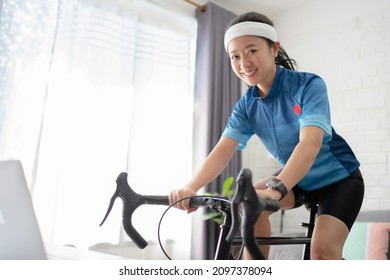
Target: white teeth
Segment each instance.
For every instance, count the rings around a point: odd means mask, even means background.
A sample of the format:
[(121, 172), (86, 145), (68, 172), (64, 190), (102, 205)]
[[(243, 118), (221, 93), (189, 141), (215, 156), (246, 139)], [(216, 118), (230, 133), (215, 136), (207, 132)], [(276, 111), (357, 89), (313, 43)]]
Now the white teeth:
[(246, 76), (251, 76), (252, 75), (257, 71), (255, 70), (248, 72), (244, 72), (242, 73)]

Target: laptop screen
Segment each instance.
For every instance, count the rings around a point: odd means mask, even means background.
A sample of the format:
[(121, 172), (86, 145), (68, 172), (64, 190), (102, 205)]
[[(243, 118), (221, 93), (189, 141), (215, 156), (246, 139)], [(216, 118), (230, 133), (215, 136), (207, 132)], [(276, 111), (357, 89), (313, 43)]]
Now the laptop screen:
[(42, 239), (30, 194), (21, 163), (19, 160), (9, 160), (7, 161), (0, 161), (0, 259), (14, 260), (17, 259), (47, 259), (47, 257)]

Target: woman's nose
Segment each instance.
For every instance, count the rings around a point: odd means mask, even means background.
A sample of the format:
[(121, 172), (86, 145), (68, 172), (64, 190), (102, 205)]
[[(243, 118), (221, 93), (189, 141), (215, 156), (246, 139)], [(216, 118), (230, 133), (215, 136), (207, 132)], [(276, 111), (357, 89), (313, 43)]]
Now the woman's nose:
[(240, 66), (241, 69), (245, 69), (249, 67), (251, 64), (251, 63), (250, 59), (246, 57), (242, 57), (241, 61)]

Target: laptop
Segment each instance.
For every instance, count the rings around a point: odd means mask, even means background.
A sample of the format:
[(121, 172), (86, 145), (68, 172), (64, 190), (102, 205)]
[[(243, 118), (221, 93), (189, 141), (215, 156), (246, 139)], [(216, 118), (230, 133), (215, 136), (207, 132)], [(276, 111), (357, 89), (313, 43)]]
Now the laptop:
[(25, 177), (21, 162), (18, 160), (7, 160), (5, 161), (0, 161), (0, 259), (7, 260), (17, 260), (47, 259), (47, 256), (38, 223), (33, 206), (31, 197)]
[(120, 260), (125, 258), (117, 256), (75, 248), (71, 246), (59, 245), (44, 242), (41, 234), (28, 187), (21, 162), (18, 160), (0, 160), (0, 260), (47, 260), (104, 259), (109, 259)]

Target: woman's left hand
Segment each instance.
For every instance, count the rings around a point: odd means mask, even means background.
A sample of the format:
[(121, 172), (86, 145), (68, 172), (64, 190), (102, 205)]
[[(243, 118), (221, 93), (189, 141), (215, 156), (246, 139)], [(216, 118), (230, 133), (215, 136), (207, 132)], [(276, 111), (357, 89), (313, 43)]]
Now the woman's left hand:
[(267, 188), (268, 189), (262, 190), (256, 190), (257, 195), (263, 199), (278, 200), (278, 202), (281, 198), (282, 194), (277, 190), (275, 190)]

